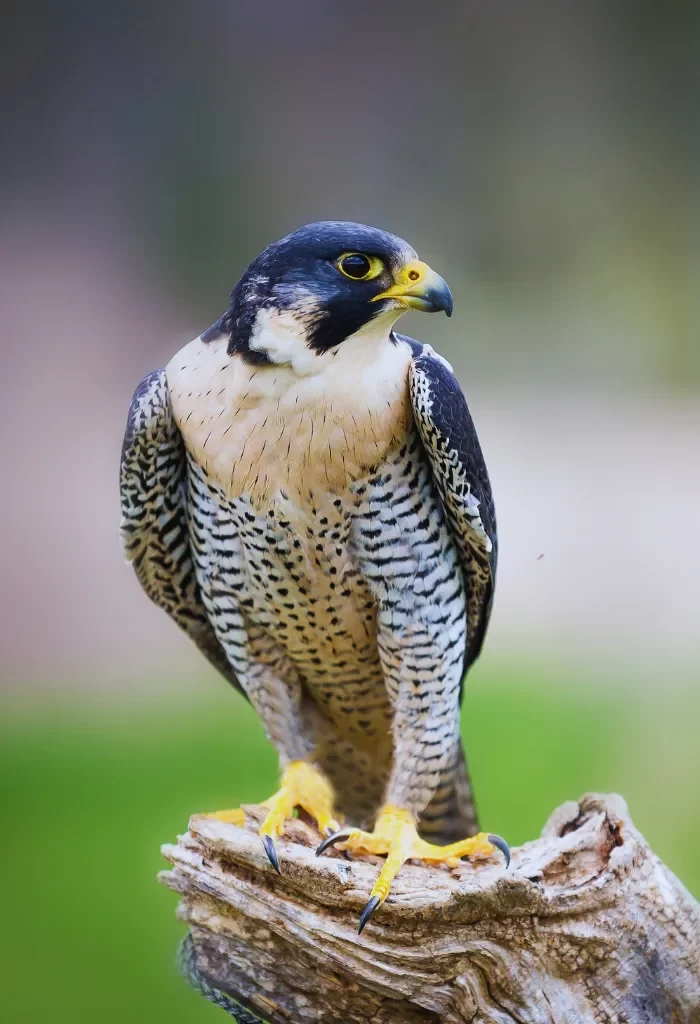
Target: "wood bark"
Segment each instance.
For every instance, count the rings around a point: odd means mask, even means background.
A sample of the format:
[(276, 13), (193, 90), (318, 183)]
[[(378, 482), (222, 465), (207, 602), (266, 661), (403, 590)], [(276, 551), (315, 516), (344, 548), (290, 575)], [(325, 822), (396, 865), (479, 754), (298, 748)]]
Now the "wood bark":
[(511, 867), (505, 871), (502, 858), (460, 865), (457, 869), (409, 863), (400, 871), (388, 899), (358, 937), (356, 923), (378, 873), (378, 858), (345, 859), (338, 853), (317, 858), (318, 832), (297, 818), (277, 845), (283, 874), (277, 875), (267, 860), (256, 832), (263, 813), (259, 807), (247, 807), (245, 829), (202, 816), (191, 819), (189, 832), (162, 850), (173, 866), (161, 875), (162, 882), (183, 895), (178, 914), (191, 930), (183, 950), (183, 968), (200, 990), (244, 1024), (261, 1019), (277, 1024), (316, 1022), (361, 1022), (365, 1024), (458, 1024), (700, 1024), (700, 905), (653, 852), (633, 824), (621, 797), (589, 794), (554, 811), (539, 838), (513, 851)]

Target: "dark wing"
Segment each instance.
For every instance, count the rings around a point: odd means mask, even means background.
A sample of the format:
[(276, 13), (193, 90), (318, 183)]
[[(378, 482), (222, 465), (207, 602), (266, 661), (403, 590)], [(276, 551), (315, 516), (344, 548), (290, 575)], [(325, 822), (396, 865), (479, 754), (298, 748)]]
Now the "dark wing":
[(196, 579), (190, 544), (186, 510), (187, 492), (186, 456), (183, 440), (171, 414), (165, 370), (156, 370), (145, 376), (134, 393), (129, 412), (122, 450), (120, 474), (121, 508), (121, 534), (127, 559), (132, 562), (139, 581), (150, 598), (167, 612), (188, 635), (213, 665), (237, 688), (241, 689), (236, 676), (209, 622)]
[(497, 557), (497, 543), (495, 509), (487, 469), (466, 400), (451, 369), (431, 348), (398, 336), (411, 345), (414, 354), (409, 373), (410, 390), (415, 420), (438, 487), (454, 539), (458, 547), (467, 593), (467, 642), (465, 672), (479, 655), (487, 628), (493, 600)]

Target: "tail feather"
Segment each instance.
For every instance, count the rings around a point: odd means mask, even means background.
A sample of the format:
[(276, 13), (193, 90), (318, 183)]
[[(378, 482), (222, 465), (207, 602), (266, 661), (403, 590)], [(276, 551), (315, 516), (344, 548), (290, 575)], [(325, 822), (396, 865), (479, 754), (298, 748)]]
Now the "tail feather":
[(478, 833), (479, 829), (478, 816), (464, 751), (460, 740), (456, 749), (453, 763), (444, 773), (439, 786), (432, 800), (420, 817), (419, 828), (421, 835), (429, 841), (441, 844), (447, 844)]

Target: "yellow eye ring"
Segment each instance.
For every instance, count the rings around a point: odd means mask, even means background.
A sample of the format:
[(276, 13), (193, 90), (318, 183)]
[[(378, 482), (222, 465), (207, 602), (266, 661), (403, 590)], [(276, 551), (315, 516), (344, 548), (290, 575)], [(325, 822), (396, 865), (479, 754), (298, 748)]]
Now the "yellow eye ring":
[(336, 267), (346, 277), (355, 281), (362, 281), (371, 280), (379, 276), (384, 271), (384, 264), (379, 258), (360, 253), (349, 252), (341, 255), (336, 262)]

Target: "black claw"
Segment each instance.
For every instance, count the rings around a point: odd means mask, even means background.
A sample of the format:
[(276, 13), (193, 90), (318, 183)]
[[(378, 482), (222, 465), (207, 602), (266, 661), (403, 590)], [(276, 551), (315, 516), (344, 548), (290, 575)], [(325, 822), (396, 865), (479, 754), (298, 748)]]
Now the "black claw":
[(370, 898), (361, 915), (358, 928), (358, 934), (361, 934), (365, 926), (372, 915), (381, 902), (380, 897), (375, 895)]
[(506, 841), (497, 835), (489, 834), (487, 837), (488, 841), (502, 852), (505, 858), (507, 868), (509, 867), (511, 860), (511, 854), (510, 849)]
[(315, 854), (318, 856), (337, 843), (344, 841), (349, 838), (351, 830), (347, 829), (338, 831), (325, 838), (318, 847)]
[[(325, 837), (330, 838), (334, 833), (332, 827), (328, 826), (325, 831)], [(349, 854), (349, 853), (346, 849), (345, 851), (341, 851), (341, 855), (345, 860), (349, 861), (352, 859)], [(317, 850), (316, 856), (319, 852), (323, 852), (321, 850)]]
[(266, 853), (271, 864), (278, 874), (281, 874), (281, 870), (278, 856), (274, 842), (271, 836), (267, 835), (263, 835), (261, 838)]

